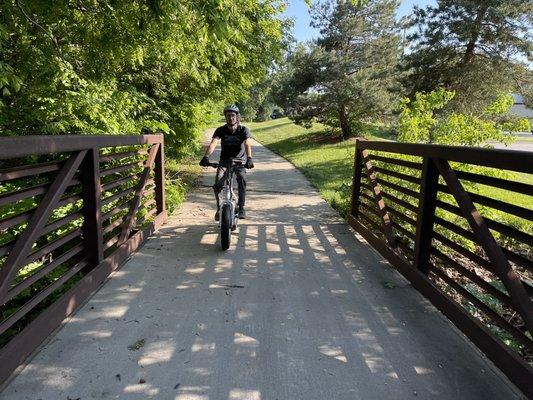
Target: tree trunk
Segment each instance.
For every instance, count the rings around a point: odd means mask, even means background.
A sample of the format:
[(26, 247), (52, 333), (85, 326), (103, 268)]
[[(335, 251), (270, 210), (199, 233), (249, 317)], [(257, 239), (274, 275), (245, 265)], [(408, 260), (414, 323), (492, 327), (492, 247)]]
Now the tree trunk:
[(348, 110), (347, 106), (344, 104), (340, 106), (339, 111), (339, 118), (341, 129), (341, 137), (343, 141), (347, 139), (351, 136), (351, 131), (348, 119)]
[(476, 48), (483, 21), (485, 17), (488, 10), (488, 6), (482, 6), (479, 10), (473, 23), (470, 39), (467, 44), (465, 52), (463, 56), (463, 64), (466, 65), (472, 62), (474, 58), (475, 54), (475, 48)]

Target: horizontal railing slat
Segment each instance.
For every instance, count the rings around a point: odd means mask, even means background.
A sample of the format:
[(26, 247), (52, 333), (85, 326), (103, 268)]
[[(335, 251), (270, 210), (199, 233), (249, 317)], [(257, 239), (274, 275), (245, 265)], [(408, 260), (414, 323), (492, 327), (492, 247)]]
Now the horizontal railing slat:
[[(8, 192), (0, 195), (0, 207), (17, 201), (22, 200), (46, 193), (51, 183), (46, 184), (36, 185), (31, 187), (12, 192)], [(69, 184), (69, 186), (78, 185), (80, 182), (78, 178), (73, 178)]]
[[(420, 178), (414, 177), (415, 176), (410, 176), (399, 172), (390, 170), (385, 168), (379, 167), (374, 166), (373, 169), (377, 172), (388, 176), (393, 177), (418, 185), (420, 184)], [(379, 174), (378, 176), (378, 182), (379, 180)]]
[(528, 195), (533, 196), (533, 185), (515, 181), (498, 178), (490, 176), (482, 175), (464, 171), (456, 170), (455, 173), (458, 178), (472, 182), (499, 188), (519, 193)]
[(111, 210), (107, 212), (102, 215), (102, 222), (104, 222), (109, 219), (118, 214), (130, 208), (130, 202), (129, 200), (116, 206)]
[(418, 193), (412, 190), (386, 180), (381, 177), (378, 180), (379, 185), (382, 186), (388, 187), (399, 192), (407, 195), (417, 200), (418, 202)]
[(105, 235), (109, 233), (115, 229), (120, 226), (125, 222), (124, 219), (125, 218), (118, 218), (117, 220), (110, 224), (104, 227), (103, 228), (103, 234)]
[[(21, 213), (12, 215), (1, 220), (0, 221), (0, 230), (5, 230), (17, 225), (28, 221), (36, 210), (36, 207), (33, 207)], [(62, 198), (58, 204), (58, 208), (71, 204), (82, 199), (79, 194), (74, 194)]]
[(422, 164), (400, 159), (374, 154), (373, 153), (370, 157), (372, 161), (379, 161), (391, 164), (393, 164), (413, 169), (418, 170), (422, 170)]
[(478, 275), (474, 272), (469, 270), (461, 265), (456, 261), (451, 258), (442, 252), (435, 248), (432, 248), (431, 253), (446, 265), (452, 268), (471, 281), (496, 298), (501, 302), (507, 306), (514, 309), (515, 307), (510, 298), (505, 294), (493, 286)]
[(65, 262), (71, 259), (82, 252), (84, 250), (84, 246), (81, 244), (70, 249), (61, 255), (57, 257), (52, 261), (46, 264), (41, 267), (34, 273), (30, 276), (26, 278), (18, 284), (10, 289), (5, 299), (2, 300), (3, 304), (8, 301), (49, 273)]
[[(78, 212), (74, 212), (51, 223), (45, 226), (40, 233), (40, 237), (50, 232), (59, 228), (68, 223), (78, 219), (83, 218), (82, 214)], [(16, 241), (18, 236), (8, 242), (4, 244), (0, 248), (0, 256), (7, 254), (10, 250), (12, 246)]]
[[(533, 222), (533, 210), (511, 204), (479, 194), (467, 192), (468, 195), (473, 202), (479, 204), (493, 208), (528, 220)], [(438, 185), (439, 190), (444, 193), (451, 194), (451, 193), (448, 187), (444, 185)]]
[(418, 211), (416, 206), (405, 201), (387, 192), (382, 191), (381, 193), (382, 197), (391, 201), (415, 213)]
[(29, 254), (24, 263), (26, 265), (37, 260), (42, 257), (52, 252), (61, 246), (80, 236), (82, 232), (82, 229), (76, 229), (61, 236)]
[(137, 162), (133, 162), (123, 165), (115, 166), (103, 169), (100, 172), (100, 176), (103, 177), (117, 173), (126, 171), (143, 165), (143, 161), (135, 161)]
[(371, 141), (356, 139), (356, 149), (375, 150), (392, 153), (434, 158), (438, 159), (442, 158), (450, 161), (496, 168), (520, 172), (533, 173), (533, 152), (503, 149), (491, 149), (476, 147), (454, 146), (427, 144), (420, 144), (380, 141)]
[[(363, 208), (367, 210), (376, 216), (380, 218), (381, 218), (381, 215), (378, 210), (374, 207), (370, 206), (370, 205), (363, 202), (360, 203), (360, 204)], [(372, 200), (371, 198), (370, 200)]]
[[(466, 230), (455, 224), (451, 222), (436, 216), (435, 221), (436, 223), (457, 234), (475, 243), (477, 240), (476, 236), (471, 232)], [(529, 270), (533, 271), (533, 266), (530, 260), (510, 250), (500, 246), (501, 249), (504, 253), (509, 259), (511, 261)]]
[(14, 214), (1, 220), (0, 221), (0, 230), (6, 230), (12, 227), (21, 223), (27, 222), (33, 213), (36, 209), (36, 207), (34, 207), (27, 211), (18, 214)]
[(153, 198), (149, 200), (142, 204), (142, 208), (147, 209), (151, 208), (154, 205), (156, 205), (156, 201), (155, 198)]
[(8, 329), (15, 324), (18, 320), (24, 316), (32, 309), (76, 274), (80, 271), (87, 265), (87, 261), (81, 261), (71, 268), (63, 275), (40, 292), (33, 297), (12, 315), (0, 323), (0, 334), (4, 333)]
[[(360, 213), (359, 216), (374, 228), (383, 234), (384, 230), (383, 227), (378, 224), (369, 217), (362, 213)], [(365, 203), (361, 203), (362, 206)], [(370, 207), (369, 208), (370, 210)]]
[(99, 159), (100, 163), (103, 163), (122, 159), (135, 156), (147, 155), (148, 153), (144, 150), (137, 150), (135, 151), (130, 151), (115, 153), (102, 155), (101, 154)]
[(77, 193), (62, 198), (59, 202), (58, 204), (58, 208), (61, 207), (72, 204), (80, 200), (82, 200), (82, 198), (81, 194)]
[(143, 217), (145, 220), (150, 218), (156, 214), (157, 212), (157, 208), (155, 207), (151, 209), (150, 209)]
[(417, 224), (416, 221), (403, 213), (388, 205), (387, 209), (392, 215), (397, 217), (403, 221), (407, 223), (416, 228)]
[(444, 281), (451, 287), (470, 302), (477, 308), (483, 312), (494, 323), (509, 333), (518, 341), (531, 351), (533, 348), (533, 342), (526, 337), (522, 332), (508, 322), (483, 302), (450, 277), (443, 271), (437, 267), (431, 266), (428, 270)]
[(7, 159), (18, 158), (30, 155), (49, 154), (60, 153), (84, 150), (95, 148), (118, 147), (123, 146), (153, 144), (163, 142), (163, 135), (52, 135), (35, 135), (31, 136), (0, 137), (0, 159)]
[[(489, 228), (507, 236), (515, 239), (530, 246), (533, 246), (533, 236), (509, 226), (493, 220), (487, 217), (483, 217)], [(458, 216), (462, 216), (462, 212), (459, 207), (450, 204), (437, 199), (437, 206)]]
[(69, 214), (63, 217), (58, 219), (47, 225), (46, 225), (40, 233), (41, 236), (58, 229), (69, 223), (79, 219), (83, 218), (83, 214), (80, 212), (76, 211), (74, 212)]
[(451, 240), (437, 232), (433, 232), (433, 237), (446, 247), (453, 250), (462, 256), (477, 264), (482, 267), (486, 270), (492, 273), (492, 266), (489, 261), (467, 249), (459, 244)]
[(61, 161), (54, 161), (50, 162), (44, 163), (25, 165), (0, 170), (0, 182), (12, 180), (29, 176), (33, 176), (41, 174), (50, 172), (57, 171), (61, 168)]
[(138, 175), (139, 174), (135, 173), (125, 177), (109, 182), (103, 185), (102, 186), (102, 192), (108, 191), (122, 185), (126, 183), (132, 182), (136, 180), (138, 180)]
[(507, 258), (512, 262), (521, 267), (532, 272), (533, 272), (533, 261), (525, 257), (506, 248), (502, 247), (502, 250)]
[(107, 250), (110, 248), (118, 242), (120, 237), (120, 232), (119, 232), (104, 243), (103, 247), (105, 252)]
[[(393, 227), (404, 234), (408, 237), (414, 241), (416, 238), (416, 237), (415, 233), (410, 231), (403, 226), (398, 223), (394, 221), (393, 222)], [(411, 251), (414, 251), (412, 248)]]
[(101, 202), (102, 205), (106, 205), (118, 199), (131, 194), (135, 192), (136, 188), (137, 187), (132, 187), (127, 189), (126, 189), (115, 194), (111, 196), (104, 198)]

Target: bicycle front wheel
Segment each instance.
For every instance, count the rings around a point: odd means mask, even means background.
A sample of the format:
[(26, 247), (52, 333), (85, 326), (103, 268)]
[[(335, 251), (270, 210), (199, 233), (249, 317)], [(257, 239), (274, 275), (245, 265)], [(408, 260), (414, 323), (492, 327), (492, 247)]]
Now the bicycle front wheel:
[(220, 231), (221, 239), (221, 247), (224, 251), (228, 249), (230, 245), (231, 237), (232, 215), (231, 206), (228, 204), (224, 204), (222, 208), (220, 216), (220, 225), (221, 233)]

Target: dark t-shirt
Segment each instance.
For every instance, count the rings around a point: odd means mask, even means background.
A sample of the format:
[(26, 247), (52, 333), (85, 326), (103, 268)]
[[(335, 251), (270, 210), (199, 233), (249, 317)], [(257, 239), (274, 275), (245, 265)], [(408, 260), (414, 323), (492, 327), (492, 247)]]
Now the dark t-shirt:
[(216, 129), (212, 137), (221, 139), (221, 149), (220, 162), (228, 161), (231, 158), (241, 159), (244, 163), (246, 160), (245, 146), (244, 144), (245, 140), (252, 137), (251, 136), (249, 129), (244, 126), (239, 125), (233, 133), (226, 124)]

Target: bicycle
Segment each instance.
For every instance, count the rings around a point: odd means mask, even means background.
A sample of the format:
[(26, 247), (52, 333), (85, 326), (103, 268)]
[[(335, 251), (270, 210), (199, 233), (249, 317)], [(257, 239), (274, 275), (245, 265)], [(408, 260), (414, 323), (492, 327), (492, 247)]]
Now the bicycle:
[[(233, 188), (235, 168), (243, 165), (242, 160), (230, 159), (228, 163), (222, 166), (227, 167), (225, 174), (225, 180), (224, 185), (219, 194), (219, 224), (221, 243), (221, 247), (224, 251), (229, 248), (231, 240), (231, 232), (236, 230), (238, 218), (236, 212), (236, 206), (237, 200)], [(215, 168), (219, 167), (219, 163), (210, 163), (207, 165)]]

